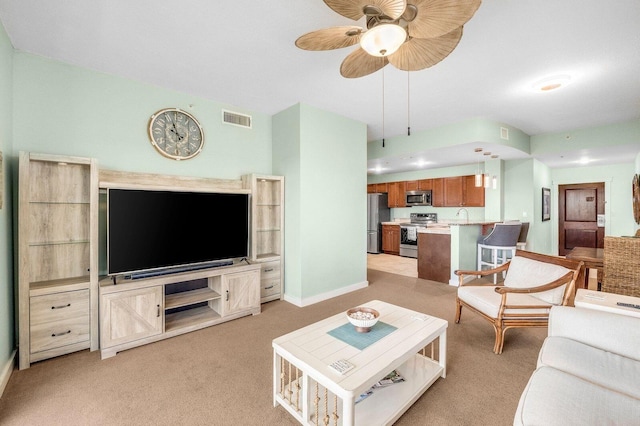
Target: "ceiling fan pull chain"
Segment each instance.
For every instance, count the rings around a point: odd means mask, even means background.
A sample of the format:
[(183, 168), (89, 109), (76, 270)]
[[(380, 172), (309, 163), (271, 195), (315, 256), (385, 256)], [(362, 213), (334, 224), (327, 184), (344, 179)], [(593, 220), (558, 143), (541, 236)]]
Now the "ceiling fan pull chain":
[(408, 124), (407, 135), (409, 136), (411, 135), (410, 130), (410, 119), (411, 121), (410, 112), (410, 73), (411, 72), (407, 71), (407, 106)]

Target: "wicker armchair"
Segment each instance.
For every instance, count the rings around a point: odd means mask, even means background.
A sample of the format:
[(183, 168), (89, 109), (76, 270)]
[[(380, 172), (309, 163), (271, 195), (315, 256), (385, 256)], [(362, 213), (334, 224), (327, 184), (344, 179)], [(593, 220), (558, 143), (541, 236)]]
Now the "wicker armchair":
[(604, 254), (603, 265), (604, 271), (601, 291), (632, 296), (640, 297), (640, 238), (605, 236), (604, 241)]
[[(584, 262), (525, 251), (517, 250), (515, 256), (508, 262), (494, 269), (478, 271), (454, 271), (460, 280), (456, 300), (455, 323), (459, 323), (463, 306), (476, 313), (493, 325), (495, 332), (494, 354), (502, 353), (504, 342), (504, 334), (507, 329), (517, 327), (547, 327), (551, 307), (555, 305), (572, 305), (575, 294), (576, 280), (584, 280)], [(475, 280), (465, 283), (465, 277), (485, 276), (502, 272), (506, 272), (505, 281), (496, 285)]]

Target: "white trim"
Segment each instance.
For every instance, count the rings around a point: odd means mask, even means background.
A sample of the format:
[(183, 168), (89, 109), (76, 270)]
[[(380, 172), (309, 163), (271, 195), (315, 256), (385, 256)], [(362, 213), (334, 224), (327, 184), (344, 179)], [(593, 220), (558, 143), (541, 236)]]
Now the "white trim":
[(285, 294), (284, 296), (284, 300), (295, 305), (299, 307), (303, 307), (307, 306), (342, 295), (364, 288), (368, 287), (368, 280), (363, 282), (357, 283), (346, 287), (342, 287), (338, 289), (328, 292), (317, 295), (307, 298), (302, 299), (289, 296)]
[(1, 398), (7, 385), (13, 371), (15, 363), (16, 350), (14, 350), (5, 365), (0, 374), (0, 398)]

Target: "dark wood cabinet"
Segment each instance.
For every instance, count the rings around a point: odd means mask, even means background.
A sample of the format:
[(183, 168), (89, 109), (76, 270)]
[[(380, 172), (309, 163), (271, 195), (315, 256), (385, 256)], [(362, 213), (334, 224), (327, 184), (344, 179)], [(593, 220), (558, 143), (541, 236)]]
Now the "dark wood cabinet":
[(406, 189), (406, 181), (400, 181), (398, 182), (392, 182), (388, 183), (388, 207), (392, 208), (397, 207), (406, 207), (406, 201), (405, 197)]
[(467, 176), (464, 176), (464, 207), (485, 207), (485, 189), (483, 186), (479, 187), (475, 186), (475, 175), (471, 175)]
[(388, 193), (388, 184), (386, 183), (377, 183), (375, 184), (368, 184), (367, 187), (367, 193)]
[(432, 181), (432, 207), (444, 207), (444, 178), (433, 178)]
[(485, 187), (475, 187), (475, 175), (469, 175), (467, 176), (448, 177), (442, 179), (442, 187), (443, 197), (441, 206), (450, 207), (485, 207)]
[(443, 179), (444, 185), (444, 206), (451, 207), (464, 206), (464, 179), (461, 175), (456, 177), (448, 177)]
[(423, 180), (418, 180), (418, 190), (432, 190), (433, 188), (433, 179), (421, 179)]
[(400, 235), (400, 229), (399, 225), (382, 225), (382, 251), (387, 254), (399, 255)]
[(440, 178), (435, 178), (407, 181), (401, 181), (385, 183), (367, 184), (367, 193), (388, 193), (388, 207), (392, 208), (401, 207), (406, 207), (405, 191), (426, 190), (432, 190), (432, 207), (485, 207), (485, 187), (475, 187), (475, 175), (468, 175), (466, 176), (460, 176)]

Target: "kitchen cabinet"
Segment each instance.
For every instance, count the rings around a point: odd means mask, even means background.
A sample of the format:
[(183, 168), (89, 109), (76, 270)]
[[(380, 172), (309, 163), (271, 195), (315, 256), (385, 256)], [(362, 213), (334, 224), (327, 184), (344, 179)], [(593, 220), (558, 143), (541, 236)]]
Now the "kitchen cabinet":
[(392, 182), (388, 183), (388, 208), (401, 207), (406, 207), (406, 202), (405, 198), (406, 190), (406, 181), (401, 181), (397, 182)]
[(479, 187), (475, 187), (475, 178), (474, 174), (469, 176), (464, 176), (465, 183), (464, 202), (465, 207), (485, 207), (485, 189), (483, 186)]
[(433, 188), (433, 179), (420, 179), (422, 180), (418, 180), (418, 190), (432, 190)]
[(433, 178), (432, 181), (432, 207), (444, 207), (444, 178)]
[(405, 187), (406, 191), (415, 191), (419, 189), (419, 182), (418, 180), (414, 180), (412, 181), (406, 181), (405, 183)]
[(443, 179), (444, 187), (444, 206), (450, 207), (463, 206), (464, 204), (464, 180), (462, 176), (456, 177), (448, 177)]
[(388, 193), (388, 183), (378, 183), (374, 184), (368, 184), (367, 187), (367, 193)]
[(475, 178), (473, 174), (466, 176), (459, 176), (442, 178), (442, 200), (438, 199), (438, 205), (433, 201), (433, 206), (458, 207), (484, 207), (485, 203), (485, 191), (484, 187), (475, 187)]
[(400, 225), (382, 225), (382, 251), (387, 254), (399, 255), (400, 235)]

